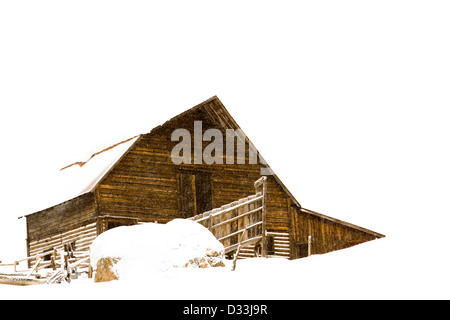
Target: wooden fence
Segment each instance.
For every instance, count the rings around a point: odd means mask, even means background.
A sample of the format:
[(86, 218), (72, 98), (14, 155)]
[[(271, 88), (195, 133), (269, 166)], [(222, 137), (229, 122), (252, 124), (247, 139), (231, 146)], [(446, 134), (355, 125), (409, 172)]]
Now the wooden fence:
[[(33, 284), (56, 283), (64, 280), (70, 282), (71, 278), (75, 277), (82, 272), (87, 272), (90, 278), (92, 275), (92, 269), (90, 263), (89, 251), (74, 251), (66, 246), (65, 250), (52, 250), (21, 259), (9, 264), (1, 264), (0, 266), (8, 266), (12, 268), (11, 272), (0, 274), (0, 283), (16, 284), (23, 285)], [(31, 268), (20, 269), (20, 263), (26, 261), (33, 261)]]
[(255, 246), (256, 255), (267, 256), (266, 225), (266, 184), (267, 178), (263, 177), (255, 182), (255, 187), (256, 193), (250, 196), (233, 202), (216, 209), (195, 216), (189, 219), (199, 223), (208, 228), (214, 235), (225, 247), (225, 254), (229, 254), (236, 251), (238, 248), (251, 245)]

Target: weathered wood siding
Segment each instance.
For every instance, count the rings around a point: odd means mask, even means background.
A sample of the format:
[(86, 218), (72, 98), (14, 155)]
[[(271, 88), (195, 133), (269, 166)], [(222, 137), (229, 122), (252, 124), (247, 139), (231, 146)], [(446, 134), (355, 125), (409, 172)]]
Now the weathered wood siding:
[(88, 193), (50, 208), (35, 213), (27, 216), (27, 233), (28, 255), (40, 253), (46, 250), (62, 246), (66, 242), (76, 241), (76, 250), (86, 249), (86, 244), (75, 240), (80, 240), (87, 237), (86, 232), (91, 236), (91, 227), (87, 232), (86, 226), (91, 225), (96, 222), (96, 208), (95, 197), (92, 193)]
[(144, 222), (152, 222), (156, 221), (164, 223), (169, 221), (177, 216), (178, 205), (177, 198), (177, 179), (174, 166), (170, 159), (166, 137), (157, 135), (146, 134), (141, 137), (101, 183), (97, 189), (99, 215), (121, 216), (137, 218)]
[(306, 209), (302, 209), (292, 206), (290, 214), (292, 219), (291, 228), (291, 236), (293, 251), (293, 258), (307, 257), (308, 236), (311, 236), (311, 254), (321, 254), (350, 247), (357, 244), (376, 239), (382, 236), (367, 232), (358, 227), (353, 227), (348, 224), (314, 214), (314, 212)]
[(76, 247), (72, 248), (76, 251), (89, 251), (90, 246), (95, 238), (97, 237), (97, 225), (96, 221), (91, 223), (69, 231), (64, 232), (38, 240), (34, 240), (29, 243), (30, 252), (29, 253), (29, 257), (38, 254), (43, 253), (52, 249), (60, 250), (64, 250), (64, 245), (69, 243), (73, 244), (74, 242)]
[(267, 185), (267, 198), (266, 196), (267, 214), (266, 218), (267, 224), (267, 230), (270, 232), (289, 233), (289, 224), (290, 224), (288, 216), (289, 208), (289, 197), (283, 190), (275, 181), (272, 176), (268, 176)]
[[(193, 113), (158, 128), (140, 138), (100, 184), (96, 193), (98, 199), (100, 215), (121, 216), (138, 218), (144, 222), (156, 221), (164, 223), (180, 216), (180, 188), (179, 174), (183, 172), (196, 171), (210, 173), (211, 180), (212, 207), (219, 207), (226, 204), (254, 193), (254, 183), (260, 176), (260, 166), (256, 164), (237, 164), (237, 152), (235, 152), (235, 164), (225, 164), (226, 155), (224, 146), (224, 164), (193, 164), (194, 157), (192, 153), (192, 164), (174, 164), (171, 158), (171, 151), (178, 141), (171, 141), (171, 133), (178, 128), (187, 129), (194, 136), (194, 120), (202, 121), (203, 132), (210, 128), (217, 128), (217, 124), (213, 123), (201, 113)], [(203, 142), (204, 148), (211, 142)]]

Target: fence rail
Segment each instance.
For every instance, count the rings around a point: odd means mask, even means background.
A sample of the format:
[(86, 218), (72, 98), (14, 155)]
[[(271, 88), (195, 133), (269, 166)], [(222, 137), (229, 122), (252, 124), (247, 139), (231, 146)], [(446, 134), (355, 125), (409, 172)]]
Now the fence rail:
[(262, 177), (255, 182), (255, 194), (193, 217), (190, 220), (196, 221), (210, 230), (214, 235), (224, 246), (226, 254), (232, 253), (242, 246), (261, 243), (261, 255), (266, 256), (267, 249), (266, 244), (265, 220), (266, 210), (265, 200), (266, 194), (266, 177)]
[[(92, 275), (92, 269), (90, 263), (89, 251), (74, 251), (70, 249), (68, 250), (51, 250), (14, 261), (13, 263), (3, 264), (0, 266), (5, 266), (14, 267), (11, 271), (0, 275), (0, 282), (12, 284), (20, 284), (25, 285), (27, 284), (52, 283), (64, 281), (70, 282), (71, 278), (78, 272), (87, 272), (90, 278)], [(30, 268), (19, 269), (20, 263), (26, 261)]]

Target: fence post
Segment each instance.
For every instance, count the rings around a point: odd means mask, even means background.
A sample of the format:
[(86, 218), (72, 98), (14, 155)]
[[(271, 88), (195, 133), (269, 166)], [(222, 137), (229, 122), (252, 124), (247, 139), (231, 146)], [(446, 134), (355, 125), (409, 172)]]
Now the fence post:
[(245, 236), (245, 234), (247, 231), (248, 226), (246, 224), (245, 228), (242, 233), (240, 238), (238, 247), (236, 253), (236, 254), (233, 260), (232, 269), (230, 270), (235, 271), (236, 266), (236, 262), (238, 258), (242, 244), (242, 242)]
[(311, 256), (311, 235), (309, 235), (308, 238), (308, 257)]
[(90, 249), (89, 247), (89, 252), (88, 267), (88, 278), (91, 279), (93, 275), (93, 269), (91, 263), (91, 254)]
[(212, 213), (210, 213), (208, 220), (208, 230), (211, 231), (212, 229)]
[(51, 257), (52, 266), (53, 270), (56, 270), (56, 264), (57, 256), (57, 252), (55, 248), (54, 247), (53, 254)]
[(261, 192), (262, 192), (262, 233), (261, 256), (268, 258), (267, 257), (267, 250), (266, 231), (267, 233), (266, 226), (266, 201), (267, 187), (266, 183), (267, 181), (267, 177), (263, 175), (260, 179), (255, 182), (255, 185), (256, 193)]

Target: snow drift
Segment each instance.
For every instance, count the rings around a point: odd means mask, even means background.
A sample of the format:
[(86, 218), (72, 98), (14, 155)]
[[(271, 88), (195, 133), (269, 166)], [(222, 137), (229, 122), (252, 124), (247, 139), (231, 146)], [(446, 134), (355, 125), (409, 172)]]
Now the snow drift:
[(193, 221), (181, 219), (175, 219), (166, 224), (148, 223), (139, 225), (118, 227), (107, 231), (103, 233), (95, 239), (91, 247), (91, 264), (96, 273), (96, 281), (101, 282), (115, 279), (132, 278), (139, 278), (154, 272), (165, 271), (173, 268), (186, 267), (203, 268), (221, 266), (225, 266), (223, 245), (217, 240), (211, 232), (201, 225)]

